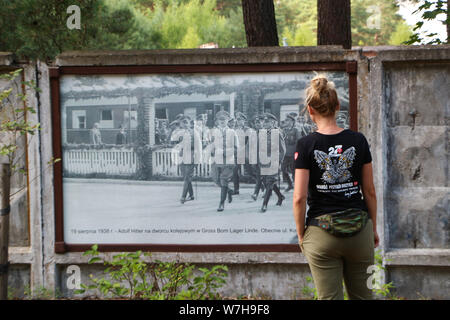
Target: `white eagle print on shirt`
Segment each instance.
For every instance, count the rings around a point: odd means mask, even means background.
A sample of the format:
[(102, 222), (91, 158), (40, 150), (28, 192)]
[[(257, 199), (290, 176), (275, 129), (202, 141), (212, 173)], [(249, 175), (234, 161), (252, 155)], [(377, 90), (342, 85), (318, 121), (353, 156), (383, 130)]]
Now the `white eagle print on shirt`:
[(349, 170), (348, 170), (352, 165), (356, 155), (355, 147), (351, 147), (346, 150), (342, 153), (342, 146), (336, 146), (336, 148), (330, 148), (330, 154), (326, 154), (325, 152), (318, 150), (314, 150), (314, 156), (317, 163), (320, 169), (325, 170), (322, 176), (322, 180), (326, 183), (331, 184), (338, 183), (342, 183), (347, 181), (351, 178), (351, 174)]

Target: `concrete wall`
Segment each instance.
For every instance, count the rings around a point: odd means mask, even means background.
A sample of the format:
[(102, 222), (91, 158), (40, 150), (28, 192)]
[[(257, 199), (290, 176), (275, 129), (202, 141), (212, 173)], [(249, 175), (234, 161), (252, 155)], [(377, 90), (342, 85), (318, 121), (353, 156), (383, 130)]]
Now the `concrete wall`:
[[(357, 47), (347, 51), (337, 47), (293, 47), (271, 48), (167, 50), (112, 52), (68, 52), (56, 57), (55, 66), (137, 65), (166, 64), (172, 65), (193, 64), (288, 63), (340, 62), (353, 60), (358, 62), (358, 129), (366, 135), (372, 150), (375, 183), (378, 199), (378, 228), (381, 239), (381, 248), (387, 270), (386, 280), (395, 283), (397, 295), (412, 299), (423, 298), (450, 299), (450, 269), (449, 210), (448, 201), (449, 113), (450, 45), (435, 46), (393, 47)], [(31, 229), (29, 246), (10, 247), (10, 259), (17, 271), (11, 273), (11, 286), (28, 281), (33, 288), (45, 287), (71, 297), (72, 291), (66, 288), (66, 266), (73, 264), (80, 265), (83, 279), (87, 279), (89, 274), (101, 272), (100, 266), (87, 265), (87, 258), (78, 253), (54, 254), (54, 239), (53, 172), (47, 165), (52, 156), (52, 135), (48, 67), (40, 62), (35, 65), (25, 65), (27, 78), (38, 80), (42, 93), (32, 101), (38, 108), (37, 118), (43, 127), (37, 139), (28, 146), (30, 169), (43, 173), (29, 184), (29, 221)], [(222, 253), (205, 253), (154, 253), (151, 259), (186, 261), (200, 265), (227, 264), (230, 270), (229, 282), (223, 290), (225, 296), (251, 295), (279, 299), (300, 298), (301, 288), (307, 286), (306, 276), (310, 275), (304, 256), (297, 253), (250, 253), (246, 252)], [(8, 54), (0, 54), (0, 65), (21, 65)]]

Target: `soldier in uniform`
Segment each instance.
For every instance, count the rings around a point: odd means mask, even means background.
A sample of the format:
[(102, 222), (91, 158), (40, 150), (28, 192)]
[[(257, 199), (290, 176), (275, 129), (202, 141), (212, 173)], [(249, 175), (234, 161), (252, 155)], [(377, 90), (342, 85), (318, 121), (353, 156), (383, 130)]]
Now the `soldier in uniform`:
[[(284, 181), (287, 182), (288, 185), (284, 192), (287, 192), (293, 189), (293, 183), (295, 175), (294, 154), (296, 150), (296, 146), (297, 142), (301, 137), (300, 133), (295, 126), (296, 119), (297, 115), (296, 113), (289, 113), (286, 118), (285, 121), (284, 135), (286, 147), (286, 153), (281, 168)], [(290, 175), (292, 176), (292, 181), (290, 176)]]
[(255, 185), (253, 194), (251, 196), (254, 201), (256, 201), (260, 190), (264, 191), (264, 186), (261, 175), (261, 170), (259, 162), (259, 138), (258, 134), (260, 129), (262, 129), (262, 114), (258, 114), (254, 116), (253, 121), (252, 120), (253, 125), (252, 129), (256, 131), (257, 137), (257, 147), (258, 145), (257, 154), (257, 158), (258, 160), (256, 164), (249, 164), (248, 166), (248, 170), (250, 174), (255, 180)]
[[(180, 201), (183, 205), (187, 201), (194, 200), (194, 196), (192, 184), (192, 180), (194, 173), (196, 164), (194, 162), (194, 147), (196, 143), (201, 144), (200, 138), (197, 132), (190, 127), (191, 120), (188, 116), (184, 116), (179, 118), (180, 126), (175, 136), (172, 137), (179, 143), (175, 146), (175, 149), (179, 150), (179, 158), (182, 162), (180, 165), (181, 174), (182, 174), (184, 182)], [(186, 146), (183, 139), (190, 139), (189, 145), (191, 153), (190, 157), (185, 156), (183, 153), (186, 150), (182, 147)], [(186, 198), (186, 197), (188, 192), (190, 197)], [(193, 141), (197, 138), (197, 142)]]
[[(269, 113), (264, 113), (263, 120), (263, 129), (267, 129), (267, 152), (270, 159), (271, 157), (271, 135), (272, 131), (278, 131), (279, 141), (278, 157), (279, 163), (282, 163), (285, 153), (285, 145), (283, 137), (281, 130), (277, 128), (277, 118), (273, 114)], [(276, 205), (280, 206), (285, 198), (281, 193), (278, 185), (279, 175), (279, 171), (277, 167), (276, 173), (270, 174), (266, 174), (261, 170), (262, 181), (265, 186), (265, 191), (261, 212), (265, 212), (267, 210), (267, 206), (273, 190), (279, 198)], [(271, 164), (267, 165), (260, 163), (261, 169), (269, 167)]]
[(169, 143), (173, 143), (175, 141), (172, 138), (176, 132), (180, 129), (180, 122), (178, 120), (174, 120), (169, 124), (168, 141)]
[[(228, 202), (231, 203), (232, 201), (233, 190), (228, 187), (229, 182), (232, 180), (235, 163), (229, 163), (227, 160), (227, 156), (231, 155), (235, 156), (235, 149), (238, 144), (238, 140), (234, 130), (228, 127), (228, 123), (230, 119), (229, 113), (225, 111), (219, 111), (216, 115), (216, 127), (212, 128), (210, 132), (211, 141), (211, 145), (215, 155), (215, 160), (212, 166), (212, 172), (213, 180), (221, 189), (219, 206), (217, 210), (220, 212), (224, 210), (224, 203), (228, 196)], [(227, 143), (227, 137), (231, 136), (233, 140), (233, 144), (231, 145)], [(222, 158), (222, 163), (217, 163), (218, 156)], [(220, 138), (223, 140), (217, 144), (214, 140)]]
[(336, 113), (338, 114), (337, 115), (336, 120), (338, 126), (345, 129), (346, 128), (348, 128), (348, 123), (345, 111), (340, 111)]
[[(247, 121), (247, 117), (244, 113), (240, 112), (237, 112), (235, 116), (235, 124), (234, 129), (238, 129), (244, 131), (242, 132), (246, 132), (250, 128), (245, 125), (246, 119)], [(239, 181), (241, 174), (242, 176), (241, 168), (241, 164), (237, 163), (234, 169), (233, 174), (233, 180), (234, 190), (233, 195), (238, 195), (239, 193), (239, 185), (240, 181)], [(244, 140), (239, 140), (239, 146), (237, 147), (242, 148), (246, 148), (248, 144), (248, 139), (246, 136)], [(246, 159), (248, 158), (247, 155), (247, 150), (245, 149), (246, 151)], [(237, 156), (236, 154), (236, 158), (237, 160)]]
[(301, 115), (299, 115), (297, 119), (297, 127), (301, 135), (301, 136), (305, 136), (313, 132), (313, 128), (310, 123), (309, 124), (305, 116)]
[(232, 129), (235, 129), (236, 120), (235, 119), (231, 117), (229, 121), (228, 122), (228, 127)]

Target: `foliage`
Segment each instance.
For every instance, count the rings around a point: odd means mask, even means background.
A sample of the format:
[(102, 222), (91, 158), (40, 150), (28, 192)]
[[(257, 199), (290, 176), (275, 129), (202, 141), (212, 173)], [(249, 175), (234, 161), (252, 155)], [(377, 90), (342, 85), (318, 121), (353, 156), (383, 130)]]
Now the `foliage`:
[[(393, 282), (385, 283), (381, 282), (379, 277), (374, 277), (373, 289), (372, 290), (376, 295), (381, 296), (386, 299), (390, 299), (394, 300), (398, 299), (390, 290), (396, 287), (393, 284)], [(384, 266), (384, 262), (383, 257), (380, 250), (376, 250), (375, 253), (375, 265), (377, 269), (377, 272), (385, 272), (386, 268)], [(386, 259), (386, 261), (391, 261), (388, 259)]]
[[(235, 43), (233, 33), (236, 27), (230, 28), (230, 24), (225, 16), (221, 15), (216, 9), (216, 0), (192, 0), (188, 2), (174, 1), (155, 1), (154, 6), (146, 11), (146, 16), (158, 26), (161, 37), (160, 47), (165, 48), (193, 48), (197, 47), (201, 44), (213, 42), (217, 44), (221, 47), (230, 47)], [(231, 13), (230, 17), (236, 18), (235, 13)], [(240, 23), (243, 27), (242, 20)]]
[[(146, 263), (143, 258), (151, 255), (140, 251), (129, 253), (121, 253), (113, 256), (111, 261), (103, 260), (96, 244), (83, 254), (91, 256), (89, 264), (100, 262), (107, 267), (103, 272), (108, 276), (101, 278), (96, 278), (91, 275), (92, 285), (81, 284), (82, 289), (75, 291), (79, 294), (84, 293), (89, 290), (97, 290), (107, 298), (147, 299), (154, 300), (172, 300), (187, 299), (192, 300), (219, 299), (220, 295), (215, 291), (226, 283), (227, 267), (222, 265), (217, 265), (210, 268), (197, 268), (187, 263), (169, 262), (164, 262), (157, 260), (153, 263)], [(201, 275), (195, 275), (196, 271)]]
[[(179, 48), (196, 48), (205, 43), (216, 43), (220, 48), (247, 47), (241, 0), (81, 0), (76, 3), (81, 9), (81, 29), (68, 30), (66, 22), (70, 15), (66, 10), (74, 2), (69, 0), (20, 0), (16, 1), (0, 0), (0, 50), (14, 52), (20, 57), (45, 60), (52, 59), (61, 52), (71, 50), (105, 50)], [(396, 44), (410, 35), (402, 18), (397, 14), (398, 8), (395, 0), (352, 0), (351, 4), (352, 16), (352, 37), (353, 45), (373, 45)], [(317, 24), (317, 0), (284, 0), (274, 2), (277, 27), (281, 46), (285, 37), (289, 46), (316, 46)], [(368, 23), (379, 12), (380, 28), (375, 28)], [(431, 18), (433, 13), (425, 13), (426, 18)]]
[(50, 290), (42, 286), (38, 287), (33, 290), (32, 291), (29, 285), (28, 285), (24, 287), (24, 299), (27, 300), (45, 300), (58, 299), (62, 297), (61, 293), (58, 289), (55, 291)]
[[(317, 290), (314, 286), (313, 282), (313, 278), (308, 276), (307, 278), (306, 276), (306, 280), (308, 284), (307, 286), (303, 287), (302, 290), (303, 295), (314, 300), (318, 300), (318, 297)], [(312, 284), (312, 286), (308, 285), (310, 284)]]
[[(19, 85), (23, 85), (26, 90), (26, 88), (39, 92), (40, 90), (33, 81), (16, 81), (23, 70), (18, 69), (7, 73), (0, 74), (0, 80), (6, 80), (6, 86), (0, 90), (0, 96), (0, 155), (8, 157), (11, 168), (14, 172), (18, 167), (18, 163), (21, 158), (16, 158), (17, 152), (19, 148), (19, 140), (28, 134), (33, 135), (40, 129), (40, 124), (31, 122), (27, 118), (27, 113), (36, 113), (35, 109), (27, 104), (27, 98), (26, 93), (22, 93)], [(23, 173), (27, 172), (22, 168), (17, 169)]]
[(126, 0), (81, 0), (76, 2), (81, 12), (81, 29), (70, 30), (67, 26), (67, 20), (70, 16), (66, 9), (74, 3), (70, 0), (22, 0), (16, 1), (0, 0), (0, 51), (13, 51), (18, 57), (45, 60), (52, 59), (58, 54), (64, 51), (73, 50), (106, 49), (149, 49), (156, 48), (159, 41), (158, 34), (153, 31), (158, 29)]
[[(397, 14), (398, 6), (395, 0), (351, 0), (351, 6), (352, 44), (360, 46), (367, 45), (383, 45), (390, 44), (392, 34), (396, 32), (404, 22), (401, 16)], [(295, 46), (316, 45), (317, 31), (317, 0), (284, 0), (274, 2), (278, 29), (280, 33), (279, 37), (281, 46), (283, 37), (287, 39), (288, 45)]]
[[(408, 45), (421, 43), (428, 44), (442, 44), (443, 42), (438, 38), (433, 38), (438, 34), (432, 33), (426, 34), (423, 38), (420, 36), (419, 31), (422, 28), (425, 21), (438, 20), (438, 15), (443, 14), (445, 15), (445, 19), (440, 21), (446, 26), (449, 24), (448, 5), (446, 9), (447, 0), (432, 0), (430, 1), (426, 0), (413, 13), (422, 12), (422, 17), (421, 15), (422, 20), (417, 22), (413, 29), (414, 33), (410, 37), (404, 44), (408, 44)], [(449, 43), (449, 35), (447, 35), (447, 43)], [(447, 29), (448, 32), (448, 26)]]
[[(30, 143), (31, 138), (40, 130), (40, 123), (28, 120), (29, 114), (36, 114), (36, 109), (30, 103), (26, 92), (41, 92), (41, 89), (37, 87), (35, 81), (19, 81), (18, 79), (23, 71), (23, 69), (17, 69), (13, 71), (0, 74), (0, 80), (3, 86), (0, 90), (0, 155), (8, 158), (12, 175), (17, 172), (23, 175), (28, 175), (25, 162), (26, 150), (26, 143)], [(52, 158), (47, 164), (46, 170), (55, 163), (62, 159), (56, 158)], [(27, 186), (25, 185), (9, 195), (12, 198), (16, 194), (22, 191)], [(29, 180), (29, 183), (39, 177), (39, 175)], [(29, 136), (30, 140), (25, 140)]]
[(405, 22), (402, 21), (397, 24), (395, 31), (391, 35), (388, 43), (391, 45), (399, 45), (403, 44), (411, 37), (413, 33), (410, 26), (405, 23)]

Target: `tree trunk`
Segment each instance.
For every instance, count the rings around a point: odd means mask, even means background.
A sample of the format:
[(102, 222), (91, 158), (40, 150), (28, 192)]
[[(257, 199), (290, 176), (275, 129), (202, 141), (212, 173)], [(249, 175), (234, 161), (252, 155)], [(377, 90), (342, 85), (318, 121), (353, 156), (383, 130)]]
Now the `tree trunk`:
[(243, 15), (246, 34), (247, 43), (249, 47), (260, 46), (277, 46), (279, 45), (273, 0), (242, 0)]
[(318, 0), (318, 22), (317, 41), (318, 45), (341, 45), (346, 49), (351, 49), (351, 17), (350, 0)]

